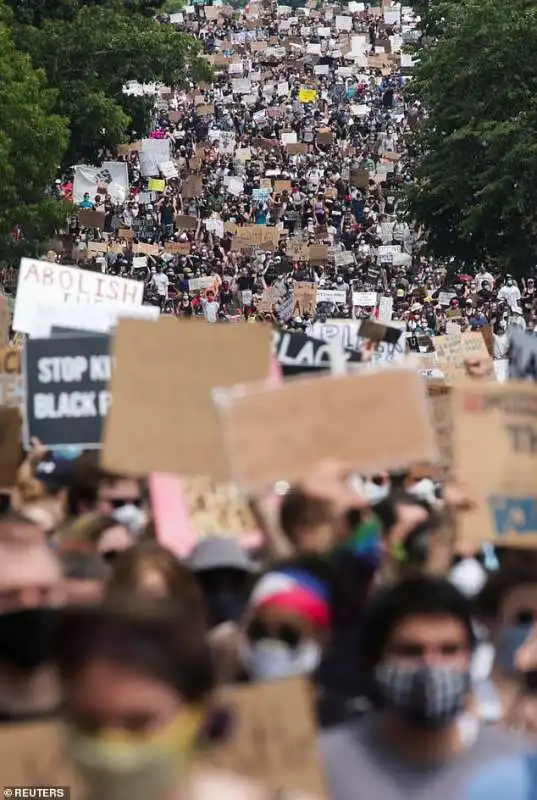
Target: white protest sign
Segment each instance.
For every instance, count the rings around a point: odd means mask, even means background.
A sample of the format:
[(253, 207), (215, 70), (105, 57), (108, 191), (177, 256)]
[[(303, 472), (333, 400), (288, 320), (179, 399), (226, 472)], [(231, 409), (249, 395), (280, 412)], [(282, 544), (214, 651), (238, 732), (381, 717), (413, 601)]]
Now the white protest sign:
[(382, 323), (387, 323), (392, 320), (393, 310), (393, 296), (382, 296), (379, 301), (379, 310), (378, 321)]
[(336, 303), (345, 303), (347, 294), (345, 290), (331, 290), (317, 289), (316, 298), (317, 303), (323, 302)]
[(112, 276), (68, 266), (33, 259), (23, 258), (20, 265), (13, 323), (13, 330), (25, 333), (31, 333), (36, 322), (38, 306), (44, 304), (50, 305), (67, 304), (85, 304), (100, 303), (110, 305), (140, 306), (143, 301), (144, 282)]
[(143, 177), (159, 176), (159, 163), (164, 164), (171, 161), (171, 156), (170, 141), (167, 139), (142, 139), (139, 156), (140, 166), (140, 170)]
[(205, 224), (206, 230), (212, 232), (219, 238), (224, 238), (224, 221), (220, 219), (206, 219)]
[(353, 306), (363, 306), (365, 307), (376, 306), (377, 298), (377, 293), (369, 291), (370, 292), (353, 292), (352, 299), (353, 297)]
[(110, 333), (117, 325), (120, 318), (157, 319), (160, 315), (160, 310), (158, 306), (147, 305), (131, 306), (111, 306), (100, 304), (79, 306), (67, 304), (57, 305), (46, 305), (40, 304), (37, 309), (34, 327), (31, 334), (31, 338), (49, 338), (53, 327), (102, 333)]
[(379, 259), (383, 258), (390, 255), (401, 254), (401, 245), (384, 245), (378, 247), (378, 253)]
[(348, 16), (336, 16), (335, 21), (337, 30), (343, 30), (348, 31), (352, 30), (352, 17)]
[(73, 186), (73, 200), (75, 204), (81, 203), (86, 193), (90, 195), (91, 201), (98, 193), (99, 187), (106, 186), (107, 192), (114, 203), (123, 203), (127, 199), (129, 191), (129, 184), (127, 163), (121, 162), (105, 161), (100, 168), (86, 165), (76, 165)]
[(215, 283), (214, 277), (207, 276), (205, 277), (195, 278), (188, 280), (189, 287), (189, 291), (198, 291), (213, 288)]
[(329, 319), (325, 322), (317, 321), (306, 330), (306, 334), (311, 337), (317, 339), (330, 343), (336, 344), (348, 349), (357, 350), (359, 345), (360, 339), (358, 333), (360, 325), (358, 321)]

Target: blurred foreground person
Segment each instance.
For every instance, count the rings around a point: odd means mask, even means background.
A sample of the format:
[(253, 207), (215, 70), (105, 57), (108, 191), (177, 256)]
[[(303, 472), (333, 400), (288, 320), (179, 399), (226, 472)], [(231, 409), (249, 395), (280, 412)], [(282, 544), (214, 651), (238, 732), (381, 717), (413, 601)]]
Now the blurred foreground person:
[(75, 790), (73, 780), (61, 757), (61, 725), (59, 721), (61, 702), (60, 687), (52, 660), (52, 642), (59, 609), (65, 599), (60, 564), (46, 544), (44, 531), (32, 522), (11, 512), (0, 519), (0, 774), (3, 785), (70, 785)]
[(481, 765), (510, 752), (514, 754), (523, 750), (527, 742), (500, 728), (481, 727), (478, 722), (469, 730), (466, 711), (471, 697), (470, 668), (475, 639), (468, 600), (447, 581), (430, 577), (417, 577), (380, 591), (372, 601), (363, 621), (360, 652), (374, 710), (367, 713), (361, 721), (336, 728), (323, 736), (322, 745), (330, 797), (334, 800), (402, 800), (411, 796), (415, 800), (449, 800), (462, 796), (470, 777)]
[(187, 610), (199, 620), (205, 622), (205, 616), (202, 595), (194, 576), (187, 567), (178, 560), (174, 554), (154, 541), (148, 540), (139, 543), (128, 550), (118, 554), (114, 562), (106, 588), (107, 595), (136, 593), (166, 598), (180, 602)]
[(86, 782), (89, 800), (186, 800), (265, 799), (264, 791), (249, 781), (200, 764), (199, 760), (222, 726), (216, 725), (213, 704), (214, 677), (212, 660), (203, 625), (178, 603), (161, 598), (133, 595), (123, 598), (117, 596), (98, 607), (67, 611), (57, 638), (57, 654), (69, 723), (68, 750)]

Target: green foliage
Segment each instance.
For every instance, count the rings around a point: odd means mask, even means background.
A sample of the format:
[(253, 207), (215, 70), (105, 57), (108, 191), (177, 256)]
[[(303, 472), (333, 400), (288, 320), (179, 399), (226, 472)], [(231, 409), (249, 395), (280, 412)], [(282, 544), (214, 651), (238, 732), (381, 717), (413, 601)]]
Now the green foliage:
[(105, 0), (62, 0), (63, 14), (56, 10), (53, 16), (46, 14), (50, 0), (29, 0), (28, 5), (34, 7), (34, 25), (28, 23), (28, 15), (19, 11), (20, 4), (16, 4), (13, 30), (17, 47), (29, 53), (34, 64), (44, 69), (50, 85), (58, 89), (56, 111), (70, 120), (71, 136), (64, 163), (70, 165), (83, 161), (97, 163), (107, 151), (114, 152), (118, 144), (128, 140), (134, 129), (141, 135), (141, 125), (148, 128), (150, 107), (146, 99), (126, 97), (121, 90), (128, 81), (157, 82), (179, 86), (190, 80), (203, 80), (210, 77), (210, 70), (206, 62), (199, 57), (200, 47), (198, 40), (176, 31), (172, 26), (158, 24), (151, 16), (163, 5), (159, 0)]
[(509, 270), (524, 272), (537, 261), (537, 142), (535, 135), (537, 118), (537, 8), (524, 0), (454, 0), (430, 6), (420, 0), (421, 29), (436, 35), (431, 45), (420, 50), (420, 64), (415, 68), (411, 86), (412, 94), (421, 101), (429, 113), (426, 121), (412, 138), (412, 145), (418, 151), (417, 182), (409, 191), (409, 208), (414, 217), (430, 231), (429, 246), (440, 257), (456, 256), (462, 262), (470, 263), (487, 258)]
[[(17, 255), (32, 255), (37, 253), (41, 242), (50, 236), (57, 227), (65, 222), (66, 210), (63, 204), (45, 195), (47, 187), (52, 183), (67, 144), (68, 134), (66, 121), (53, 113), (57, 93), (47, 88), (44, 73), (34, 69), (27, 55), (17, 52), (12, 41), (9, 29), (4, 22), (0, 22), (0, 152), (0, 261), (13, 261)], [(9, 234), (18, 224), (22, 227), (24, 237), (17, 245)], [(6, 19), (5, 11), (0, 8), (0, 18)]]

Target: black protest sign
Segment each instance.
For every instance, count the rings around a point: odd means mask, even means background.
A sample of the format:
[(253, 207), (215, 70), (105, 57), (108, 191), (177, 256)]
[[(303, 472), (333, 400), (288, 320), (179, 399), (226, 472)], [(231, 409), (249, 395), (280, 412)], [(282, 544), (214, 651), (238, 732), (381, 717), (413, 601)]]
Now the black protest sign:
[(374, 342), (385, 342), (394, 345), (398, 342), (401, 335), (401, 330), (398, 328), (378, 323), (372, 320), (363, 320), (360, 325), (359, 334), (362, 337)]
[(509, 372), (509, 379), (526, 380), (530, 380), (537, 381), (537, 335), (533, 333), (524, 332), (519, 326), (512, 326), (509, 330), (509, 345), (508, 350)]
[[(331, 370), (332, 349), (334, 345), (309, 337), (303, 333), (290, 331), (274, 330), (273, 335), (273, 353), (280, 365), (284, 377), (301, 374), (325, 372)], [(355, 351), (344, 349), (345, 362), (361, 362), (361, 355)]]
[(36, 436), (47, 447), (70, 445), (92, 448), (100, 447), (103, 420), (107, 414), (111, 399), (108, 389), (108, 383), (111, 376), (111, 358), (109, 354), (109, 336), (82, 334), (73, 337), (57, 336), (52, 338), (29, 340), (26, 344), (24, 360), (24, 371), (27, 387), (25, 436), (29, 439)]

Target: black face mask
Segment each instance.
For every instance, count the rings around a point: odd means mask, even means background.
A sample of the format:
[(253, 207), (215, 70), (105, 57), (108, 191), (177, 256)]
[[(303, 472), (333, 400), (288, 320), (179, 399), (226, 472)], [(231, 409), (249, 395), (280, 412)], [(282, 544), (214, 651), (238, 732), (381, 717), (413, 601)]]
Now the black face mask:
[(45, 607), (14, 611), (0, 615), (0, 661), (16, 669), (29, 672), (41, 666), (51, 660), (53, 636), (58, 618), (58, 609)]
[(209, 627), (215, 627), (226, 622), (237, 622), (243, 617), (247, 604), (247, 593), (241, 590), (220, 589), (218, 590), (208, 591), (205, 596), (208, 615)]

